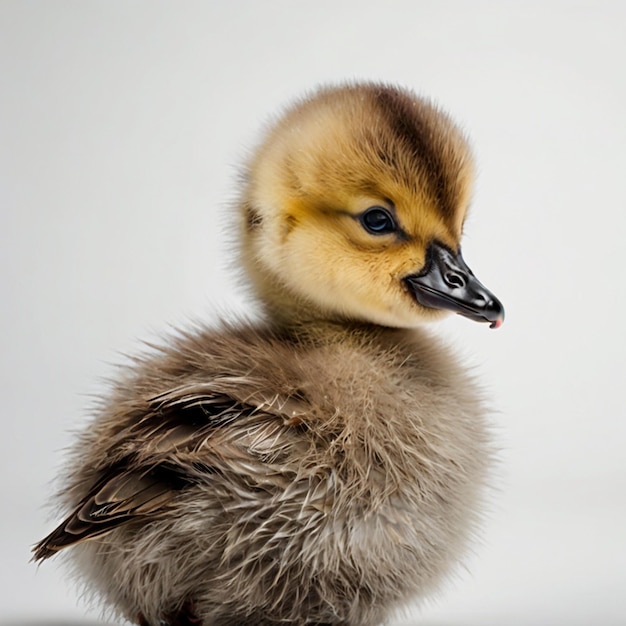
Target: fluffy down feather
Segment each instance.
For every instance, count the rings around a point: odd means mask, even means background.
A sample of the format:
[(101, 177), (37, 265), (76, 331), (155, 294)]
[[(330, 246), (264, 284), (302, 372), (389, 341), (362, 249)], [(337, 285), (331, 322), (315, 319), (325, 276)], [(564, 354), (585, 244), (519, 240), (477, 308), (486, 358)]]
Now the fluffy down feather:
[[(285, 113), (249, 165), (240, 205), (242, 262), (266, 314), (264, 321), (182, 331), (128, 366), (74, 446), (62, 499), (68, 517), (34, 548), (39, 561), (66, 548), (77, 576), (119, 616), (144, 626), (314, 624), (373, 625), (387, 620), (395, 609), (430, 594), (459, 561), (476, 526), (491, 456), (480, 395), (471, 377), (439, 342), (415, 326), (437, 315), (408, 294), (404, 276), (422, 272), (433, 240), (457, 252), (468, 201), (471, 164), (464, 141), (447, 117), (412, 94), (386, 86), (365, 84), (321, 91)], [(381, 236), (364, 231), (359, 216), (372, 203), (393, 216), (397, 231)]]

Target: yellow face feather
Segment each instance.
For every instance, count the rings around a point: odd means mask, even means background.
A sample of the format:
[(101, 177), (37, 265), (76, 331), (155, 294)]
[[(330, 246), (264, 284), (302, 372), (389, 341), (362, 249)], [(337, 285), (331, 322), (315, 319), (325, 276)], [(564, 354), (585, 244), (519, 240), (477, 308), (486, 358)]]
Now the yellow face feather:
[[(462, 228), (471, 193), (474, 166), (465, 139), (445, 114), (413, 94), (383, 85), (363, 84), (322, 90), (291, 108), (271, 129), (249, 165), (247, 187), (242, 202), (242, 257), (260, 297), (278, 313), (304, 316), (341, 317), (407, 328), (442, 315), (438, 310), (418, 305), (407, 291), (402, 279), (424, 267), (428, 245), (435, 241), (456, 252), (459, 248)], [(363, 225), (362, 216), (368, 208), (379, 206), (392, 216), (397, 229), (387, 234), (372, 233)]]

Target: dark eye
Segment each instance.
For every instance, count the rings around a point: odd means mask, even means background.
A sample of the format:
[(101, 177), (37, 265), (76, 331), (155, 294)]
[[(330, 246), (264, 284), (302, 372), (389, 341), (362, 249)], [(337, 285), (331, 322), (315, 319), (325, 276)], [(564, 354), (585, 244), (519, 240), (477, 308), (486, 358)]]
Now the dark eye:
[(369, 232), (375, 235), (392, 233), (397, 230), (395, 222), (389, 211), (382, 207), (376, 206), (368, 209), (359, 216), (359, 219), (363, 227)]

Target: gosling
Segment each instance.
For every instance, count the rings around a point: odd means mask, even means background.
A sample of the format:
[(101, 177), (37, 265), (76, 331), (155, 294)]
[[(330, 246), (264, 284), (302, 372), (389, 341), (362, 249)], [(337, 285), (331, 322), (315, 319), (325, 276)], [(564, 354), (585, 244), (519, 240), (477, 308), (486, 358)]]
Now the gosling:
[(461, 559), (477, 527), (492, 453), (480, 391), (452, 354), (420, 327), (450, 311), (497, 328), (504, 320), (503, 306), (474, 276), (461, 255), (460, 242), (473, 182), (473, 161), (465, 138), (445, 113), (409, 91), (384, 84), (354, 83), (317, 90), (285, 111), (268, 133), (247, 165), (238, 202), (240, 259), (262, 311), (261, 319), (182, 330), (128, 367), (74, 446), (60, 502), (67, 512), (65, 520), (33, 549), (37, 562), (71, 546), (69, 558), (86, 587), (119, 617), (143, 626), (375, 625), (389, 620), (398, 609), (431, 594)]

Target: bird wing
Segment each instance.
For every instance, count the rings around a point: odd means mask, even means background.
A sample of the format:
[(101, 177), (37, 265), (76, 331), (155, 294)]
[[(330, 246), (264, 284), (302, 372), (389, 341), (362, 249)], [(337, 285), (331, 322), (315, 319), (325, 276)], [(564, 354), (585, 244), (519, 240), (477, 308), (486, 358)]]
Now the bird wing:
[(241, 428), (224, 428), (234, 422), (244, 422), (247, 429), (262, 425), (264, 430), (282, 428), (304, 410), (297, 399), (280, 399), (276, 397), (247, 396), (244, 402), (224, 392), (224, 386), (214, 385), (190, 385), (177, 388), (149, 399), (142, 415), (112, 437), (109, 446), (111, 462), (100, 470), (93, 486), (64, 521), (33, 548), (34, 560), (41, 561), (70, 545), (99, 536), (125, 524), (165, 514), (181, 491), (225, 467), (232, 467), (240, 463), (248, 469), (249, 454), (238, 437)]
[(175, 485), (165, 471), (158, 467), (144, 474), (121, 467), (111, 468), (65, 520), (51, 533), (33, 548), (33, 559), (37, 561), (44, 560), (64, 548), (87, 539), (94, 538), (126, 523), (160, 513), (172, 500), (176, 492), (183, 485)]

